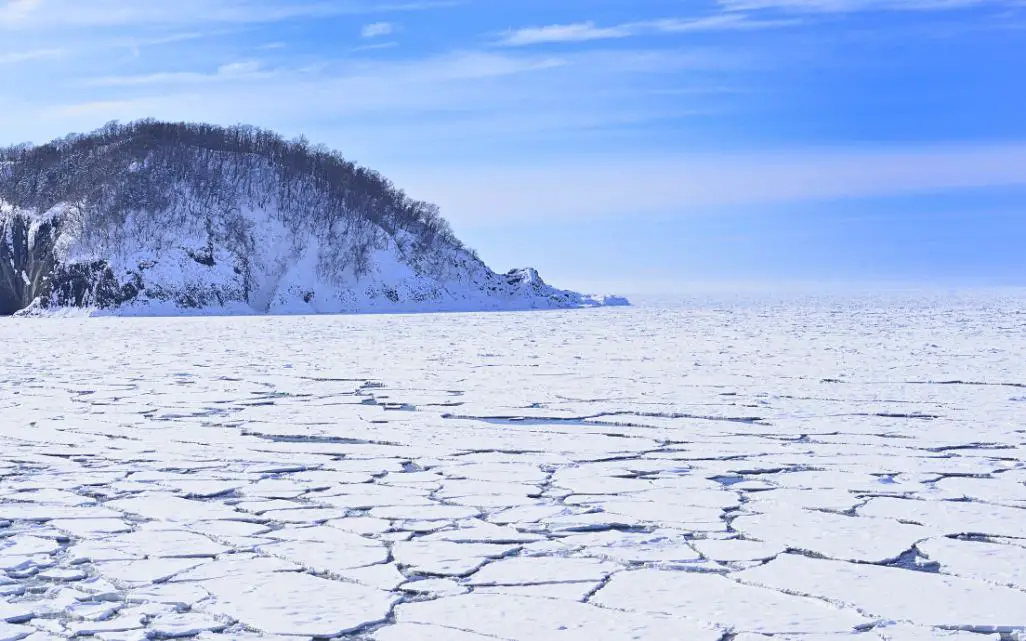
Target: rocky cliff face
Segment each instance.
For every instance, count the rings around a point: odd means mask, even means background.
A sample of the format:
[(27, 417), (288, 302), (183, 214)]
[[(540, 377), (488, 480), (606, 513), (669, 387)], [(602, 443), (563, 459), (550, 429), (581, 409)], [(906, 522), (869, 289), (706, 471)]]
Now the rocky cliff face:
[(381, 175), (343, 160), (338, 154), (249, 127), (223, 128), (147, 121), (124, 126), (110, 125), (93, 134), (71, 137), (39, 147), (20, 147), (0, 151), (0, 314), (74, 307), (119, 314), (242, 313), (313, 313), (563, 308), (627, 303), (621, 299), (592, 297), (552, 288), (530, 268), (497, 275), (459, 241), (433, 205), (411, 199)]

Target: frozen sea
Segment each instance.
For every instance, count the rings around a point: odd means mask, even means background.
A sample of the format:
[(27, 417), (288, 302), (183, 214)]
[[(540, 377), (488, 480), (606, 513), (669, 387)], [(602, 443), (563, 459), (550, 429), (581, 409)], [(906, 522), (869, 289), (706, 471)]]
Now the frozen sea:
[(822, 296), (709, 296), (623, 308), (560, 312), (312, 317), (0, 319), (0, 641), (94, 638), (105, 641), (181, 638), (229, 640), (341, 638), (371, 641), (757, 641), (1026, 639), (1026, 294), (1003, 292), (919, 293)]

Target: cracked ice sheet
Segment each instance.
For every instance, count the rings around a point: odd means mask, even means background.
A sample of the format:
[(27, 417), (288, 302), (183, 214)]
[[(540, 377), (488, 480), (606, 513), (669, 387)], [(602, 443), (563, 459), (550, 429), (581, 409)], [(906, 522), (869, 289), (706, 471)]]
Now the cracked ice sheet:
[(946, 538), (939, 538), (923, 542), (917, 546), (921, 553), (931, 561), (939, 563), (942, 570), (955, 575), (995, 584), (1008, 586), (1026, 590), (1026, 548), (1016, 546), (969, 540), (954, 540)]
[(470, 594), (431, 601), (398, 605), (396, 616), (399, 623), (415, 623), (445, 627), (511, 641), (531, 641), (553, 638), (586, 641), (620, 641), (624, 639), (654, 639), (686, 638), (690, 641), (714, 641), (722, 638), (722, 632), (685, 619), (613, 611), (571, 601), (502, 594)]
[(938, 535), (975, 534), (1026, 539), (1026, 510), (1022, 509), (982, 503), (920, 500), (906, 500), (891, 498), (875, 498), (857, 510), (858, 514), (873, 517), (881, 517), (922, 524)]
[(213, 595), (214, 601), (198, 607), (213, 614), (225, 615), (263, 633), (333, 637), (385, 620), (393, 603), (399, 599), (387, 592), (364, 586), (324, 579), (301, 573), (276, 573), (272, 575), (256, 575), (238, 578), (217, 579), (205, 582), (203, 586)]
[(516, 557), (497, 561), (486, 566), (472, 576), (468, 583), (475, 586), (522, 585), (569, 582), (599, 581), (622, 567), (615, 564), (584, 558), (556, 557)]
[(733, 528), (750, 539), (809, 552), (840, 560), (872, 562), (883, 562), (897, 558), (917, 542), (929, 537), (931, 533), (928, 529), (914, 525), (907, 525), (886, 519), (864, 518), (808, 510), (783, 508), (775, 509), (767, 513), (751, 515), (743, 514), (733, 521)]
[[(801, 624), (807, 602), (857, 621), (881, 615), (899, 620), (861, 633), (792, 631), (769, 638), (802, 640), (969, 638), (930, 626), (1024, 625), (1013, 615), (1026, 610), (1006, 585), (1022, 588), (1026, 449), (1022, 445), (1026, 329), (1018, 320), (1023, 300), (830, 300), (692, 304), (686, 309), (634, 309), (571, 313), (242, 319), (67, 319), (44, 323), (0, 319), (0, 558), (0, 620), (36, 631), (31, 641), (69, 637), (60, 623), (127, 628), (103, 640), (141, 639), (158, 633), (153, 621), (201, 639), (273, 639), (275, 634), (325, 634), (357, 628), (356, 638), (602, 638), (679, 638), (678, 625), (699, 626), (692, 638), (718, 638), (730, 629), (746, 641), (777, 625), (782, 611)], [(796, 557), (785, 549), (820, 555), (810, 576), (775, 570)], [(628, 576), (647, 573), (649, 599), (618, 593)], [(696, 591), (659, 590), (675, 580), (704, 585)], [(930, 615), (930, 601), (955, 603), (940, 620)], [(900, 584), (899, 606), (873, 601)], [(215, 631), (236, 616), (249, 631)], [(482, 621), (481, 611), (505, 613), (505, 623)], [(599, 607), (607, 598), (632, 607), (620, 611)], [(846, 562), (886, 562), (900, 555), (893, 568)], [(190, 610), (195, 619), (168, 618), (175, 610)], [(72, 341), (75, 351), (52, 349)]]
[(684, 613), (693, 618), (739, 631), (767, 633), (832, 633), (853, 632), (857, 627), (867, 625), (871, 620), (852, 612), (812, 599), (785, 594), (768, 589), (743, 585), (722, 576), (704, 573), (640, 570), (618, 574), (592, 598), (591, 602), (611, 608), (640, 612), (669, 614)]
[(849, 563), (784, 554), (763, 566), (736, 573), (738, 579), (750, 584), (810, 596), (848, 607), (855, 607), (868, 615), (926, 626), (969, 629), (987, 632), (999, 629), (1026, 629), (1026, 593), (1008, 588), (957, 577), (890, 567)]

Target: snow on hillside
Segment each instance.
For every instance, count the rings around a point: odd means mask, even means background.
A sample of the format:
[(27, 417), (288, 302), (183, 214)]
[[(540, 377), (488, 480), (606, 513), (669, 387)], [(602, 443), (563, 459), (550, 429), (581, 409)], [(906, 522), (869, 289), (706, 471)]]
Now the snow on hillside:
[(588, 296), (551, 287), (531, 268), (496, 274), (456, 238), (433, 205), (410, 199), (382, 176), (300, 142), (286, 142), (263, 130), (143, 122), (70, 138), (44, 147), (5, 150), (0, 157), (6, 164), (0, 194), (0, 313), (47, 314), (66, 307), (91, 308), (98, 314), (136, 315), (391, 312), (548, 309), (628, 304), (621, 298)]

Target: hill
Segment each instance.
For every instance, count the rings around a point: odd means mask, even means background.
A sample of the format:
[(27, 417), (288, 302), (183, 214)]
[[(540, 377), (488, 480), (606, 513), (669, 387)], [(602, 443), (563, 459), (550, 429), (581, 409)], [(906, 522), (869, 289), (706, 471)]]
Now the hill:
[(40, 146), (21, 145), (0, 150), (0, 315), (73, 307), (113, 314), (149, 315), (170, 314), (386, 312), (558, 308), (627, 304), (623, 299), (586, 296), (548, 286), (532, 268), (495, 273), (457, 239), (435, 205), (411, 198), (381, 174), (348, 161), (338, 153), (300, 139), (288, 141), (270, 131), (247, 126), (224, 127), (147, 120), (124, 125), (113, 123), (93, 133), (72, 135)]

